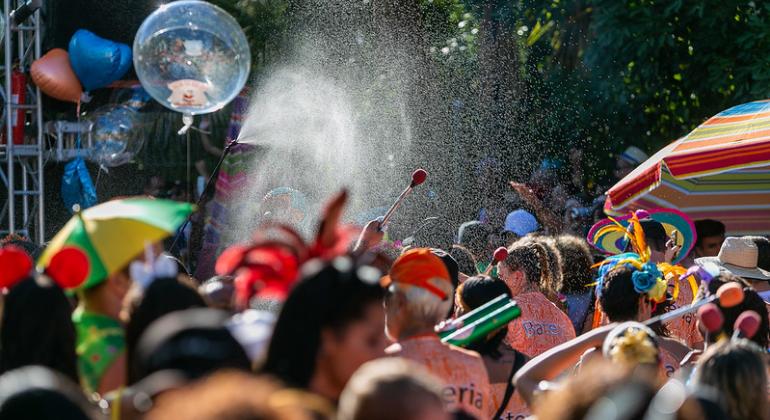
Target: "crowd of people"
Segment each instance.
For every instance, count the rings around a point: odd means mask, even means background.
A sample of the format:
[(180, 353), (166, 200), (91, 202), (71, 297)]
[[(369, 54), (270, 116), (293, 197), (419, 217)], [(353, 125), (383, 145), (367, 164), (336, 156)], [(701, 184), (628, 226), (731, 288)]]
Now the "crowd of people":
[[(691, 221), (674, 210), (637, 211), (620, 218), (605, 219), (599, 208), (572, 207), (564, 217), (530, 184), (512, 184), (526, 207), (503, 209), (499, 202), (482, 203), (478, 219), (453, 227), (433, 223), (408, 243), (387, 238), (381, 218), (355, 229), (340, 222), (347, 196), (342, 192), (327, 203), (311, 241), (280, 220), (280, 213), (291, 211), (291, 200), (281, 207), (267, 195), (264, 205), (275, 218), (262, 224), (247, 243), (232, 245), (216, 257), (216, 275), (199, 280), (155, 238), (117, 269), (96, 268), (91, 258), (88, 281), (73, 281), (80, 260), (77, 255), (35, 266), (43, 250), (23, 237), (5, 237), (0, 252), (0, 285), (3, 289), (0, 338), (0, 419), (326, 419), (356, 420), (523, 419), (770, 419), (768, 373), (770, 274), (770, 240), (765, 237), (726, 237), (724, 225), (714, 220)], [(618, 170), (630, 170), (644, 158), (632, 149), (618, 159)], [(484, 331), (458, 345), (449, 344), (449, 331)], [(489, 308), (501, 301), (516, 309), (505, 322)], [(569, 221), (588, 219), (585, 227), (567, 227)], [(119, 228), (111, 240), (121, 242)]]

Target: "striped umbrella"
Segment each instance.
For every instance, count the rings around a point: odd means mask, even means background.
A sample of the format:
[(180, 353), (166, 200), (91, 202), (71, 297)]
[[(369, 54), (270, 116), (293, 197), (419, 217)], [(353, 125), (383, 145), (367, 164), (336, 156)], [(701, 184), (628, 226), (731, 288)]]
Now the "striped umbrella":
[(630, 210), (666, 207), (679, 209), (695, 220), (708, 218), (722, 221), (730, 234), (738, 235), (753, 234), (770, 234), (770, 99), (739, 105), (722, 112), (711, 118), (687, 135), (663, 148), (610, 189), (605, 204), (605, 211), (612, 215), (627, 214)]
[(134, 197), (105, 202), (77, 213), (56, 235), (50, 242), (38, 260), (38, 267), (46, 268), (56, 253), (65, 248), (74, 247), (86, 254), (90, 267), (88, 276), (81, 288), (89, 288), (98, 284), (108, 276), (118, 271), (142, 253), (147, 245), (165, 239), (182, 225), (194, 209), (194, 205), (166, 200)]

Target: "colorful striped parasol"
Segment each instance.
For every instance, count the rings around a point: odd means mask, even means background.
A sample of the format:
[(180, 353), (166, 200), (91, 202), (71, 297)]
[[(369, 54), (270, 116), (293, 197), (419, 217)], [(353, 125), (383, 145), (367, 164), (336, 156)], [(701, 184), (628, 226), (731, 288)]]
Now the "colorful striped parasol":
[(666, 207), (679, 209), (694, 220), (703, 219), (715, 219), (725, 223), (728, 233), (735, 235), (758, 234), (770, 234), (770, 99), (739, 105), (722, 112), (711, 118), (687, 135), (663, 148), (610, 189), (604, 210), (611, 215), (627, 214), (630, 210)]

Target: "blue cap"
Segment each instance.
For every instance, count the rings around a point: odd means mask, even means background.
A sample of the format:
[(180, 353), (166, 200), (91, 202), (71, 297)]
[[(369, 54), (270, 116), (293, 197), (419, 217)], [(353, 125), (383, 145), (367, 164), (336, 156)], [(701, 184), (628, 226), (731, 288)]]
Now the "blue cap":
[(535, 217), (528, 211), (522, 209), (518, 209), (506, 215), (504, 231), (512, 232), (521, 237), (533, 232), (537, 231), (540, 227)]

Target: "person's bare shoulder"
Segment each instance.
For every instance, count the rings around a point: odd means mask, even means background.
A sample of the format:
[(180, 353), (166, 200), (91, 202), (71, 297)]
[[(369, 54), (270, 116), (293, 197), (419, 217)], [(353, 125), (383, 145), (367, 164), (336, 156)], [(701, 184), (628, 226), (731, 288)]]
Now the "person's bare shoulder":
[(677, 360), (681, 360), (685, 358), (691, 350), (688, 346), (681, 341), (677, 339), (668, 337), (660, 337), (661, 346), (671, 353)]
[(583, 353), (575, 367), (575, 372), (579, 371), (584, 367), (596, 362), (603, 360), (602, 352), (600, 348), (590, 348)]

